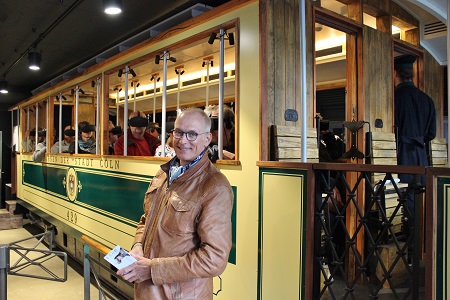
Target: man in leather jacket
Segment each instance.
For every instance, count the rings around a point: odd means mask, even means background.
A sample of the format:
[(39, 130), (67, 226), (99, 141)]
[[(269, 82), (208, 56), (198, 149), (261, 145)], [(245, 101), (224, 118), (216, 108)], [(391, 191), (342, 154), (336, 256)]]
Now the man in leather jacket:
[(187, 109), (177, 117), (173, 132), (176, 157), (164, 164), (154, 177), (145, 195), (144, 202), (144, 213), (139, 222), (130, 254), (138, 261), (116, 273), (129, 281), (135, 283), (135, 299), (213, 299), (213, 277), (221, 274), (225, 269), (232, 243), (231, 230), (231, 214), (233, 203), (233, 193), (227, 178), (216, 169), (209, 159), (206, 151), (211, 139), (210, 129), (211, 125), (209, 117), (201, 109)]

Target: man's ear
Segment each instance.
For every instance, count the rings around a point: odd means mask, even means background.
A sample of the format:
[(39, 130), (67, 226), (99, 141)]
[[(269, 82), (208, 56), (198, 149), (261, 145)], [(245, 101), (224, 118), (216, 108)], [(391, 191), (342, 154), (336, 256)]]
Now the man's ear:
[(208, 146), (211, 142), (212, 138), (212, 134), (209, 132), (207, 133), (205, 133), (205, 139), (206, 145), (204, 146)]

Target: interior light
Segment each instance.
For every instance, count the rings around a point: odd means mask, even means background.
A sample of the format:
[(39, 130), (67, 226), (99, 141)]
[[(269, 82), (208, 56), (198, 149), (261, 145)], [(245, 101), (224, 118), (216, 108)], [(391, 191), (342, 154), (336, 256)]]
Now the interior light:
[(41, 61), (41, 55), (39, 52), (35, 51), (32, 51), (28, 53), (29, 67), (29, 69), (34, 70), (38, 70), (40, 69)]
[(6, 80), (1, 80), (0, 83), (0, 93), (6, 94), (7, 92), (8, 94), (8, 84)]
[(120, 0), (103, 0), (104, 13), (112, 15), (119, 14), (122, 12), (122, 1)]

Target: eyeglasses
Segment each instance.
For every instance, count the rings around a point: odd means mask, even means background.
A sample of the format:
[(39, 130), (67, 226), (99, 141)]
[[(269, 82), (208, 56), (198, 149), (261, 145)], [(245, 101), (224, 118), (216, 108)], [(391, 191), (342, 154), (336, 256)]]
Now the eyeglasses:
[(174, 130), (173, 132), (172, 130), (175, 139), (180, 139), (185, 135), (187, 140), (190, 141), (194, 141), (197, 139), (198, 135), (204, 134), (209, 132), (198, 133), (194, 132), (185, 132), (178, 130)]

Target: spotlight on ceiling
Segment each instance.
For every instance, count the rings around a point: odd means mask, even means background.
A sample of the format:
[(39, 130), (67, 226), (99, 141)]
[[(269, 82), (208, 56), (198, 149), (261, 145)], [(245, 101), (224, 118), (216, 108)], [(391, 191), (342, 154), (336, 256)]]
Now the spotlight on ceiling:
[(155, 64), (159, 64), (160, 59), (161, 59), (160, 55), (156, 55), (155, 58)]
[(28, 54), (29, 65), (29, 69), (34, 70), (38, 70), (40, 69), (41, 61), (41, 53), (35, 50), (36, 51), (30, 51)]
[(120, 69), (118, 72), (118, 77), (121, 77), (123, 73), (123, 69)]
[(8, 94), (8, 84), (6, 80), (2, 79), (1, 81), (0, 79), (0, 93), (6, 94), (7, 92)]
[(234, 35), (233, 33), (228, 33), (230, 34), (226, 34), (228, 35), (229, 45), (233, 45), (235, 44)]
[(113, 15), (120, 14), (122, 11), (122, 1), (120, 0), (103, 0), (103, 5), (104, 11), (106, 14)]
[(137, 76), (134, 70), (130, 68), (129, 71), (133, 77), (136, 77)]
[(213, 45), (215, 38), (216, 40), (217, 34), (216, 32), (212, 32), (208, 41), (208, 43), (212, 45), (212, 43)]

